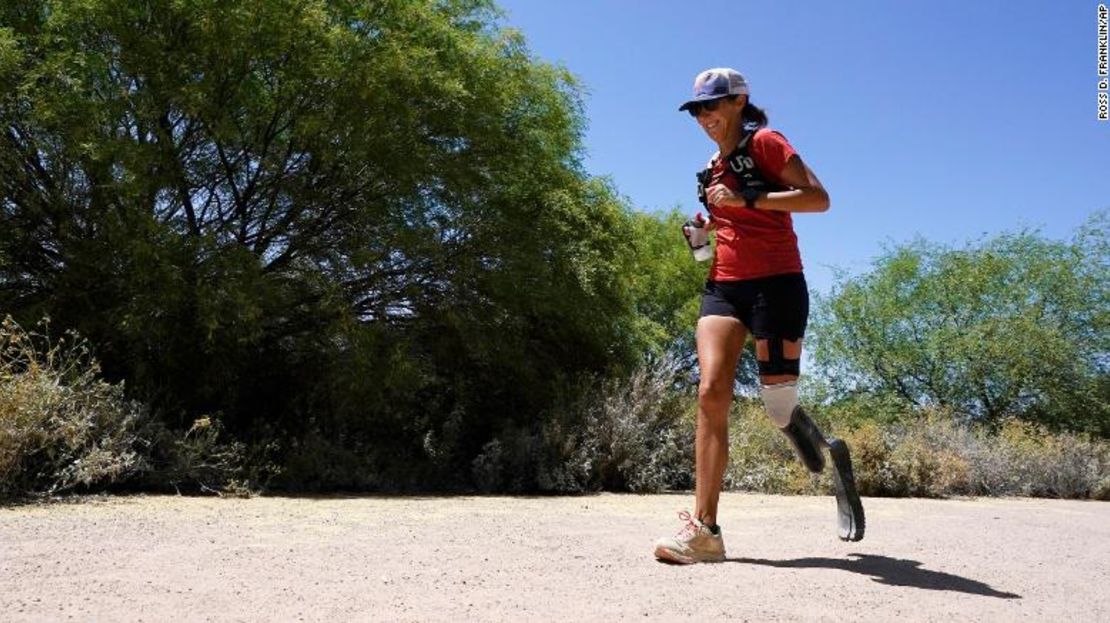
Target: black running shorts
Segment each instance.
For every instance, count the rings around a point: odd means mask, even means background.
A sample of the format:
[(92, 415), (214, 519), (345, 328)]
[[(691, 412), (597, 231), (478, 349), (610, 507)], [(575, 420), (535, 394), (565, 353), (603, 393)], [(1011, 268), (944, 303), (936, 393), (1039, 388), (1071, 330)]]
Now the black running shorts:
[(700, 316), (731, 316), (739, 319), (756, 339), (780, 339), (792, 341), (803, 337), (807, 324), (809, 308), (809, 294), (803, 273), (792, 273), (762, 278), (736, 281), (707, 281), (702, 296)]

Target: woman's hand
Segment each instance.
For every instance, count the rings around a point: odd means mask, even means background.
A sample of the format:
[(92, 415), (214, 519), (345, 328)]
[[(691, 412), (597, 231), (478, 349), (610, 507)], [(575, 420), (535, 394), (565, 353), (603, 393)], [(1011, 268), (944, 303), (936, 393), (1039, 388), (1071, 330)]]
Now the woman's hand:
[(733, 191), (723, 184), (716, 184), (706, 189), (706, 196), (709, 204), (719, 207), (742, 207), (746, 206), (746, 202), (744, 198)]
[(715, 230), (717, 227), (716, 219), (710, 213), (708, 220), (703, 216), (702, 212), (697, 212), (695, 218), (693, 219), (695, 223), (700, 223), (703, 228), (708, 232)]

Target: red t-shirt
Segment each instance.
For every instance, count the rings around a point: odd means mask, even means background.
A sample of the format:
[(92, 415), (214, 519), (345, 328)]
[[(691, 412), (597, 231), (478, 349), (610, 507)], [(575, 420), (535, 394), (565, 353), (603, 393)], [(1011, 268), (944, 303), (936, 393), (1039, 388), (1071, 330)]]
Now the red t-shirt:
[[(714, 281), (733, 281), (802, 272), (802, 264), (790, 213), (741, 207), (720, 207), (710, 204), (709, 209), (716, 222), (716, 250), (708, 278)], [(778, 132), (765, 128), (757, 131), (751, 139), (750, 153), (758, 168), (768, 181), (785, 187), (780, 176), (788, 160), (797, 153), (784, 136)], [(707, 187), (721, 182), (736, 193), (741, 190), (737, 177), (722, 158), (718, 156), (712, 162), (712, 177)]]

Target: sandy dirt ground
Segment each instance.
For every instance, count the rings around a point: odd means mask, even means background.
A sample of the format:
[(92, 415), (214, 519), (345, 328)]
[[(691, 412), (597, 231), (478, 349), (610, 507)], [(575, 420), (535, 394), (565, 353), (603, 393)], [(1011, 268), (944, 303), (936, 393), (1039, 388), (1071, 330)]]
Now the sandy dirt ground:
[(836, 538), (833, 498), (724, 494), (720, 517), (728, 554), (727, 562), (683, 567), (654, 561), (652, 542), (681, 528), (675, 513), (693, 502), (690, 495), (605, 495), (578, 497), (353, 497), (228, 499), (138, 496), (0, 508), (0, 621), (554, 621), (579, 620), (754, 621), (1110, 621), (1110, 503), (1014, 499), (945, 500), (865, 499), (869, 530), (863, 542), (845, 544)]

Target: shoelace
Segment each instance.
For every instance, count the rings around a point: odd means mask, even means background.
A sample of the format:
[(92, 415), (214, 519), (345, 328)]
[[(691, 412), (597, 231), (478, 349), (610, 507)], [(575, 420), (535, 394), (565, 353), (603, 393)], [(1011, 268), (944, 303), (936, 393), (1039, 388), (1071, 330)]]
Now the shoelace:
[(687, 523), (676, 536), (676, 539), (683, 541), (688, 540), (696, 536), (700, 528), (699, 524), (695, 522), (693, 518), (688, 511), (680, 511), (678, 514), (681, 520)]

